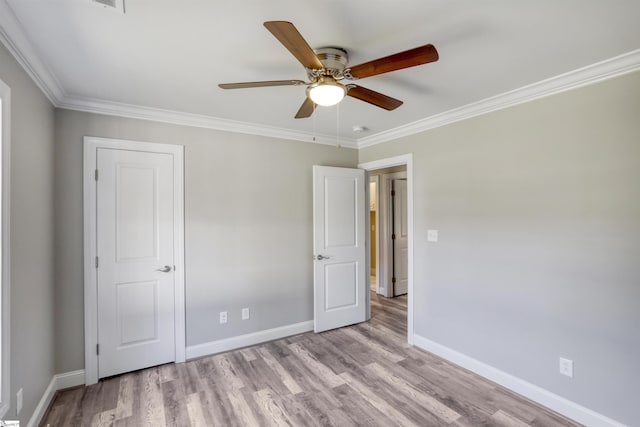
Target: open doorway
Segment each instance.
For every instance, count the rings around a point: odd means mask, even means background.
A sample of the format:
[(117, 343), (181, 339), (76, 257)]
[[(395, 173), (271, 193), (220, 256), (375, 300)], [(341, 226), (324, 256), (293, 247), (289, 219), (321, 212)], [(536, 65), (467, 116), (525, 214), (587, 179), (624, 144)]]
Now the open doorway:
[(370, 181), (370, 220), (371, 224), (370, 243), (370, 260), (372, 279), (372, 290), (384, 297), (391, 298), (407, 294), (408, 271), (407, 184), (406, 164), (394, 167), (378, 169), (369, 171)]
[(370, 308), (371, 319), (384, 326), (400, 331), (406, 331), (408, 343), (413, 344), (413, 215), (412, 154), (362, 164), (358, 165), (369, 172), (369, 212), (370, 226), (369, 239), (371, 275)]
[(379, 278), (377, 256), (379, 243), (378, 242), (378, 198), (379, 176), (375, 175), (369, 177), (369, 223), (370, 227), (369, 236), (369, 245), (370, 249), (369, 253), (370, 275), (370, 290), (377, 293), (379, 292), (378, 279)]

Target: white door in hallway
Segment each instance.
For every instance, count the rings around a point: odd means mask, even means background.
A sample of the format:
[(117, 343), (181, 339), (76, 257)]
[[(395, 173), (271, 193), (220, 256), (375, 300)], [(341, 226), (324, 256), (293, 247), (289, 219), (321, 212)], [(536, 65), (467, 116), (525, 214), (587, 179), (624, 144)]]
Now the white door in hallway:
[(366, 232), (366, 215), (369, 207), (365, 205), (365, 170), (317, 166), (313, 166), (314, 276), (314, 331), (319, 332), (365, 321), (367, 312)]
[(393, 191), (393, 253), (393, 275), (395, 282), (393, 288), (395, 296), (403, 295), (407, 293), (408, 287), (408, 246), (407, 183), (406, 179), (395, 179), (392, 181)]
[(99, 378), (170, 362), (176, 360), (174, 310), (174, 160), (172, 154), (115, 149), (97, 148), (96, 210), (97, 240), (98, 374)]

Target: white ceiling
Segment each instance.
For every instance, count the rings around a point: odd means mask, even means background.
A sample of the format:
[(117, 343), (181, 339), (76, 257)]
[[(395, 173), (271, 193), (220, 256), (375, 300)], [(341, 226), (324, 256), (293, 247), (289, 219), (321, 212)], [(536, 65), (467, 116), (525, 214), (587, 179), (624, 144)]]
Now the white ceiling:
[[(337, 137), (352, 141), (402, 127), (421, 120), (599, 62), (640, 49), (639, 0), (484, 0), (362, 0), (336, 1), (254, 0), (234, 1), (212, 0), (126, 0), (126, 15), (110, 10), (88, 0), (0, 0), (0, 11), (13, 12), (0, 20), (4, 35), (52, 93), (57, 105), (93, 111), (159, 109), (158, 115), (183, 113), (202, 120), (211, 119), (233, 129), (227, 120), (243, 122), (246, 129), (277, 128), (295, 135), (312, 134)], [(304, 98), (304, 86), (276, 87), (223, 91), (217, 83), (263, 80), (307, 79), (302, 65), (261, 25), (268, 20), (291, 20), (312, 47), (339, 46), (348, 50), (352, 65), (428, 43), (434, 44), (441, 55), (438, 62), (361, 80), (357, 84), (405, 101), (392, 113), (348, 97), (338, 107), (320, 108), (312, 119), (293, 119)], [(367, 126), (368, 134), (354, 134), (353, 125)]]

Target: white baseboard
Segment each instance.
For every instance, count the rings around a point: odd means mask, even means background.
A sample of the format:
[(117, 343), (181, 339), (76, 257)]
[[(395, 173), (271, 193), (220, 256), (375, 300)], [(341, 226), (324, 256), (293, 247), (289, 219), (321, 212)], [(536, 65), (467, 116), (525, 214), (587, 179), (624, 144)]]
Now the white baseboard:
[(625, 427), (625, 425), (587, 408), (535, 385), (454, 350), (418, 335), (414, 334), (414, 345), (439, 356), (511, 390), (578, 422), (591, 427)]
[(270, 329), (243, 335), (191, 346), (187, 346), (186, 353), (187, 359), (192, 359), (218, 353), (232, 350), (257, 344), (282, 338), (306, 332), (312, 331), (315, 323), (311, 320), (303, 322)]
[(51, 380), (37, 406), (27, 424), (27, 427), (37, 427), (45, 414), (56, 392), (63, 389), (85, 384), (85, 377), (84, 370), (78, 370), (76, 371), (54, 375)]

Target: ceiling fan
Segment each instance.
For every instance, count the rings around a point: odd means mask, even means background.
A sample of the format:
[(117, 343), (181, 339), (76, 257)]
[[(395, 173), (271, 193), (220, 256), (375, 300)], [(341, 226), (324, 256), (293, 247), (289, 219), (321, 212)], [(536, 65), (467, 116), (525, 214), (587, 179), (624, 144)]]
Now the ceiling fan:
[(348, 55), (345, 49), (335, 47), (319, 48), (314, 51), (308, 44), (292, 23), (284, 21), (268, 21), (263, 24), (295, 57), (305, 67), (309, 81), (295, 80), (282, 80), (218, 84), (221, 89), (234, 89), (275, 86), (307, 85), (306, 98), (294, 118), (306, 118), (312, 115), (316, 105), (329, 106), (337, 104), (347, 95), (387, 110), (393, 110), (402, 105), (402, 101), (352, 83), (342, 84), (342, 80), (354, 80), (437, 61), (439, 57), (435, 47), (429, 44), (350, 67), (348, 65)]

